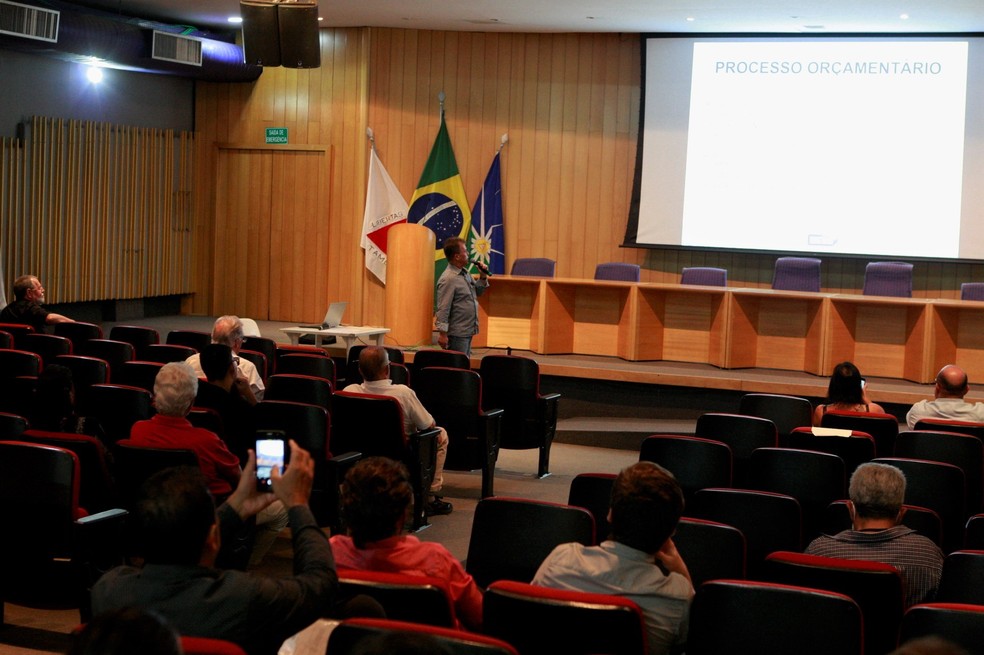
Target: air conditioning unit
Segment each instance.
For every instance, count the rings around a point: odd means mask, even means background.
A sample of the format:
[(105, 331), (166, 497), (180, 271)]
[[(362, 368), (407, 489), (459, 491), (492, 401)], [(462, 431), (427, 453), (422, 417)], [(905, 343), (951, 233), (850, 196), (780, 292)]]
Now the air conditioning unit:
[(24, 38), (58, 43), (58, 35), (60, 12), (26, 5), (5, 0), (0, 0), (0, 33)]

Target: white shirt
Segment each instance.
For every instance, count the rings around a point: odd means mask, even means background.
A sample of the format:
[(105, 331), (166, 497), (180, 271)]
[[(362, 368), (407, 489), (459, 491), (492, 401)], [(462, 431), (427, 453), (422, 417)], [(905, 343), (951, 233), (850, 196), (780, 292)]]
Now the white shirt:
[[(240, 375), (246, 378), (257, 401), (262, 401), (265, 389), (265, 385), (254, 364), (246, 358), (233, 355), (238, 358), (238, 363), (237, 367)], [(201, 378), (206, 378), (205, 374), (201, 367), (200, 360), (200, 354), (196, 353), (184, 361), (195, 370), (197, 376)]]
[(392, 383), (391, 379), (367, 381), (360, 384), (352, 384), (344, 387), (345, 392), (391, 396), (398, 400), (403, 410), (404, 428), (406, 435), (435, 425), (434, 417), (423, 407), (414, 391), (406, 385)]
[(639, 605), (645, 618), (650, 655), (665, 655), (670, 653), (672, 646), (686, 642), (690, 601), (694, 594), (693, 586), (685, 576), (674, 572), (665, 575), (655, 562), (655, 555), (646, 553), (612, 540), (606, 540), (599, 545), (590, 547), (577, 543), (568, 543), (557, 546), (541, 565), (533, 580), (533, 584), (546, 587), (625, 597)]
[(915, 430), (915, 425), (919, 420), (927, 418), (957, 420), (962, 421), (984, 423), (984, 403), (967, 403), (961, 398), (939, 398), (931, 400), (922, 400), (913, 405), (907, 414), (906, 419), (909, 430)]

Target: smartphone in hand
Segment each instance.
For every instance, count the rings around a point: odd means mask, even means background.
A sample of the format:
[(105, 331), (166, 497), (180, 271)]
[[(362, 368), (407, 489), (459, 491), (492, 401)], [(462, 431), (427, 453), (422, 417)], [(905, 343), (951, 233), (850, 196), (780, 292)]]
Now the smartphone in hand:
[(282, 474), (289, 455), (286, 435), (283, 431), (275, 430), (261, 430), (256, 433), (255, 447), (256, 461), (256, 479), (257, 489), (264, 492), (272, 492), (272, 469), (277, 466)]

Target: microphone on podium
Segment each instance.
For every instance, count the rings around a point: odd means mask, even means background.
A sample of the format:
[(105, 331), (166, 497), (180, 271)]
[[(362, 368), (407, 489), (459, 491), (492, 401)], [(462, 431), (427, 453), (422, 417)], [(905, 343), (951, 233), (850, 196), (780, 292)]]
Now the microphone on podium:
[(484, 274), (488, 277), (492, 277), (492, 274), (488, 268), (485, 264), (477, 260), (469, 260), (471, 264), (475, 266)]

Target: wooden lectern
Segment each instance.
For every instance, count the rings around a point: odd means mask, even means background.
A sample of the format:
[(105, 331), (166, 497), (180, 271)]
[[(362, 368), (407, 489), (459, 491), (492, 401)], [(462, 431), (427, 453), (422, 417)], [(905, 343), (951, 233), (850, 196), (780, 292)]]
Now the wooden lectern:
[(432, 342), (436, 237), (433, 231), (421, 224), (403, 223), (392, 227), (387, 233), (387, 258), (386, 307), (385, 319), (390, 331), (386, 337), (387, 344), (405, 348), (409, 347), (430, 346)]

